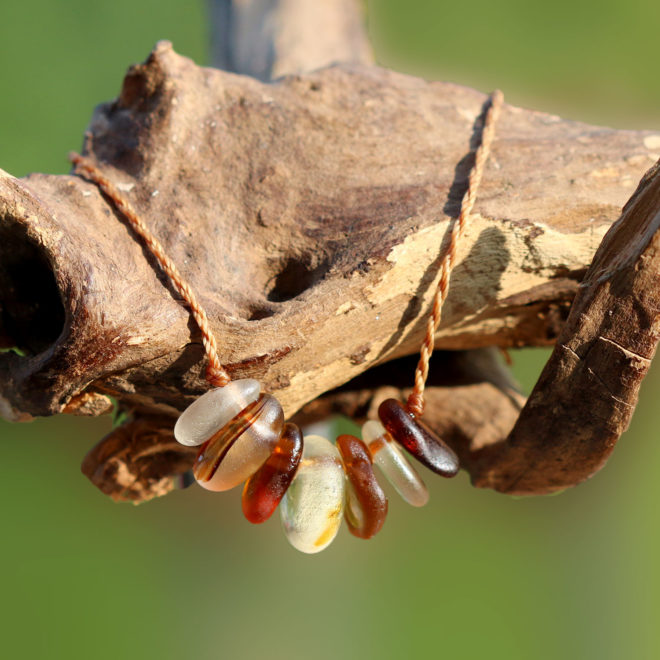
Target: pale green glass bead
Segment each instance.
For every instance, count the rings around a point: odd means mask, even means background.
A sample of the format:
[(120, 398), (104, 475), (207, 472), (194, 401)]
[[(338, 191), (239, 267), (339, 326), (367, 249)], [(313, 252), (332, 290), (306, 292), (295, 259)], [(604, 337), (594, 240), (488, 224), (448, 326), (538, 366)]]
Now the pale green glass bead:
[(365, 423), (362, 428), (362, 439), (369, 449), (374, 462), (382, 472), (402, 498), (410, 504), (418, 507), (423, 506), (428, 502), (429, 494), (424, 483), (415, 469), (408, 460), (401, 449), (379, 421), (371, 420)]
[(198, 446), (205, 442), (247, 406), (258, 399), (261, 389), (259, 381), (252, 379), (243, 379), (234, 381), (223, 387), (211, 390), (198, 398), (179, 417), (174, 428), (174, 434), (177, 441), (185, 446)]
[(333, 444), (321, 436), (311, 435), (304, 438), (303, 454), (296, 475), (280, 504), (281, 519), (287, 539), (294, 547), (302, 552), (311, 554), (319, 552), (327, 547), (334, 539), (339, 529), (343, 515), (345, 496), (345, 477), (339, 452)]

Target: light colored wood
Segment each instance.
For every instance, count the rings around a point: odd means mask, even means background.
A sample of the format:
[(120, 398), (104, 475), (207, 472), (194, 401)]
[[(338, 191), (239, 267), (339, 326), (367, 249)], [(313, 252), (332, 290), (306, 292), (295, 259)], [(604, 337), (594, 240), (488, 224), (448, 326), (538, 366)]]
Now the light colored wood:
[[(454, 448), (474, 485), (516, 495), (551, 494), (585, 481), (602, 468), (630, 422), (636, 406), (639, 390), (656, 352), (660, 333), (660, 160), (645, 177), (602, 242), (583, 280), (552, 354), (527, 402), (521, 397), (492, 350), (485, 349), (460, 352), (446, 352), (436, 356), (423, 421)], [(330, 414), (345, 414), (359, 421), (374, 416), (378, 405), (385, 397), (406, 398), (411, 390), (405, 379), (414, 368), (410, 359), (380, 366), (336, 392), (304, 407), (296, 418), (304, 424)]]
[(364, 29), (364, 18), (361, 3), (357, 0), (208, 0), (212, 25), (211, 34), (212, 62), (217, 68), (247, 75), (265, 81), (287, 74), (299, 74), (339, 62), (368, 64), (373, 62), (372, 51)]

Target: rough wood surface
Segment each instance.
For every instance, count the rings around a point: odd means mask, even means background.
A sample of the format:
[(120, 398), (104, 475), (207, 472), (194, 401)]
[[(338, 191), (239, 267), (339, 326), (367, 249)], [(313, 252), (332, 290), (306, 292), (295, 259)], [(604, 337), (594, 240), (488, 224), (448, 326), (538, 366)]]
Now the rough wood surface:
[(583, 481), (602, 467), (621, 435), (627, 428), (637, 403), (638, 391), (655, 353), (660, 333), (660, 168), (657, 163), (640, 184), (639, 189), (625, 208), (622, 217), (606, 235), (580, 288), (552, 355), (506, 443), (473, 454), (466, 464), (476, 485), (511, 493), (554, 492)]
[(185, 477), (196, 455), (196, 449), (181, 445), (175, 440), (169, 418), (142, 416), (124, 423), (107, 436), (86, 455), (81, 467), (83, 473), (105, 494), (117, 501), (143, 502), (168, 493), (179, 486), (185, 485)]
[[(90, 126), (92, 150), (107, 174), (125, 190), (200, 295), (214, 321), (224, 360), (233, 376), (255, 376), (279, 396), (288, 414), (375, 364), (416, 351), (432, 292), (441, 242), (464, 187), (470, 144), (485, 95), (459, 86), (425, 81), (371, 67), (336, 67), (270, 84), (197, 66), (162, 43), (145, 64), (130, 70), (118, 101), (98, 108)], [(9, 280), (17, 268), (32, 269), (32, 276), (4, 296), (3, 329), (29, 356), (1, 355), (0, 382), (5, 409), (15, 416), (55, 414), (84, 390), (110, 394), (146, 413), (174, 414), (206, 387), (201, 377), (202, 353), (196, 330), (149, 257), (94, 187), (76, 177), (33, 175), (23, 180), (0, 178), (3, 270)], [(505, 106), (473, 218), (459, 256), (438, 339), (440, 349), (549, 344), (556, 337), (574, 292), (602, 237), (652, 157), (649, 133), (602, 129)]]
[[(550, 358), (526, 404), (491, 351), (474, 351), (442, 355), (433, 368), (424, 421), (455, 448), (474, 485), (517, 495), (546, 494), (560, 491), (588, 479), (603, 466), (632, 418), (640, 387), (660, 340), (660, 160), (645, 176), (617, 222), (606, 235), (581, 285)], [(374, 416), (379, 402), (388, 397), (408, 397), (404, 376), (414, 367), (408, 360), (387, 364), (388, 373), (370, 372), (324, 399), (306, 405), (298, 416), (299, 421), (308, 423), (329, 414), (345, 414), (360, 421)], [(379, 387), (379, 380), (395, 387)]]
[[(433, 83), (365, 65), (342, 65), (269, 83), (197, 66), (161, 42), (147, 62), (129, 71), (118, 100), (98, 108), (90, 125), (88, 152), (123, 190), (167, 248), (206, 305), (221, 344), (221, 355), (233, 377), (255, 376), (280, 398), (288, 415), (372, 367), (417, 351), (432, 294), (442, 241), (463, 192), (485, 94), (447, 83)], [(108, 408), (108, 394), (142, 415), (173, 416), (204, 389), (202, 352), (197, 329), (149, 257), (93, 185), (71, 176), (32, 175), (21, 180), (0, 176), (0, 338), (4, 347), (17, 346), (26, 354), (0, 353), (0, 411), (15, 420), (67, 411), (96, 414)], [(436, 345), (448, 349), (551, 344), (559, 334), (571, 301), (601, 239), (660, 148), (660, 135), (599, 128), (505, 105), (470, 228), (461, 248)], [(505, 471), (523, 456), (500, 438), (476, 443), (504, 447), (508, 455), (459, 448), (478, 484), (516, 491), (522, 482)], [(394, 383), (383, 364), (382, 384)], [(636, 393), (637, 379), (626, 392)]]

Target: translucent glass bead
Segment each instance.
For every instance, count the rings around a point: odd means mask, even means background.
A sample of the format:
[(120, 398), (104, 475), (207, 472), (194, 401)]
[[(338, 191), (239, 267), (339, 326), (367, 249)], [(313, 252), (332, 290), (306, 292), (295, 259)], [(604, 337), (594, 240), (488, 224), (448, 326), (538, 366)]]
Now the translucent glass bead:
[(297, 549), (305, 553), (317, 553), (324, 549), (333, 541), (340, 527), (344, 508), (345, 488), (345, 478), (340, 455), (336, 447), (322, 436), (311, 435), (304, 438), (304, 446), (302, 458), (297, 472), (280, 505), (281, 518), (287, 540)]
[(397, 399), (386, 399), (379, 407), (378, 413), (381, 421), (391, 436), (418, 460), (428, 468), (444, 477), (452, 477), (456, 475), (459, 469), (459, 461), (455, 452), (420, 421), (415, 419)]
[(251, 403), (258, 399), (261, 389), (259, 381), (252, 379), (242, 379), (234, 381), (223, 387), (214, 389), (204, 394), (191, 404), (179, 417), (174, 428), (174, 434), (177, 441), (185, 446), (198, 446), (205, 442)]
[(407, 459), (402, 450), (395, 442), (380, 422), (373, 420), (366, 422), (362, 428), (362, 439), (368, 447), (374, 462), (405, 501), (414, 506), (423, 506), (428, 502), (429, 496), (427, 488), (414, 468)]
[(372, 460), (368, 449), (364, 443), (356, 437), (351, 435), (340, 435), (335, 442), (342, 457), (346, 474), (348, 481), (347, 485), (346, 508), (345, 516), (350, 532), (359, 538), (368, 539), (378, 533), (384, 524), (388, 508), (388, 501), (375, 476), (372, 466)]
[(261, 394), (257, 400), (250, 404), (213, 435), (201, 448), (193, 466), (194, 477), (202, 487), (213, 491), (223, 491), (233, 488), (248, 479), (269, 457), (278, 441), (284, 421), (283, 411), (277, 399), (268, 394)]
[(264, 522), (270, 517), (286, 492), (294, 477), (301, 459), (303, 448), (303, 437), (301, 431), (295, 424), (287, 423), (284, 427), (280, 438), (271, 455), (258, 471), (253, 474), (246, 483), (242, 495), (242, 504), (243, 512), (248, 521), (255, 524)]

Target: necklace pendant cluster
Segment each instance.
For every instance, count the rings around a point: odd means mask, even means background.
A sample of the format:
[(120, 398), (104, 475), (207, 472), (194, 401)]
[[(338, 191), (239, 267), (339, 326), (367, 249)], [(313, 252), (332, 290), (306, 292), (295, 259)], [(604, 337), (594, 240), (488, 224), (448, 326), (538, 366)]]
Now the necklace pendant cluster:
[(351, 534), (364, 539), (372, 538), (383, 527), (388, 507), (387, 498), (374, 473), (374, 463), (398, 493), (413, 506), (423, 506), (428, 500), (428, 490), (402, 448), (432, 470), (446, 477), (455, 475), (459, 466), (457, 457), (449, 447), (413, 418), (398, 401), (391, 399), (382, 403), (379, 410), (380, 421), (367, 421), (362, 428), (362, 439), (346, 434), (339, 436), (335, 444), (317, 434), (305, 437), (295, 424), (285, 423), (283, 410), (276, 398), (264, 391), (256, 379), (240, 379), (210, 391), (201, 396), (182, 413), (174, 428), (175, 437), (182, 445), (200, 447), (193, 466), (194, 479), (206, 490), (225, 491), (244, 483), (242, 505), (245, 517), (252, 523), (261, 523), (268, 519), (279, 505), (282, 524), (287, 539), (297, 549), (305, 553), (315, 553), (327, 548), (337, 535), (344, 517)]
[(485, 115), (480, 144), (477, 148), (457, 221), (452, 225), (446, 254), (441, 263), (440, 273), (415, 376), (415, 385), (406, 407), (394, 399), (385, 400), (378, 409), (379, 420), (366, 421), (361, 430), (362, 439), (342, 434), (334, 444), (319, 435), (305, 437), (295, 424), (285, 424), (283, 409), (275, 397), (262, 391), (261, 385), (255, 378), (232, 381), (218, 358), (217, 343), (206, 312), (164, 248), (127, 199), (91, 159), (72, 152), (69, 156), (75, 172), (95, 183), (143, 241), (190, 310), (200, 330), (208, 359), (207, 380), (214, 385), (222, 385), (201, 396), (182, 413), (174, 428), (175, 437), (183, 446), (200, 447), (192, 470), (196, 481), (210, 491), (224, 491), (245, 483), (242, 500), (244, 514), (250, 522), (261, 523), (268, 519), (279, 505), (286, 538), (295, 547), (305, 553), (318, 553), (333, 541), (345, 516), (350, 533), (360, 538), (371, 538), (382, 528), (387, 512), (387, 499), (372, 469), (375, 463), (396, 491), (412, 506), (423, 506), (428, 500), (428, 490), (407, 457), (406, 452), (434, 472), (448, 478), (456, 474), (460, 465), (456, 454), (417, 418), (424, 409), (424, 390), (436, 331), (440, 323), (442, 305), (446, 299), (457, 245), (472, 210), (493, 137), (495, 121), (502, 105), (502, 94), (498, 90), (491, 95)]

